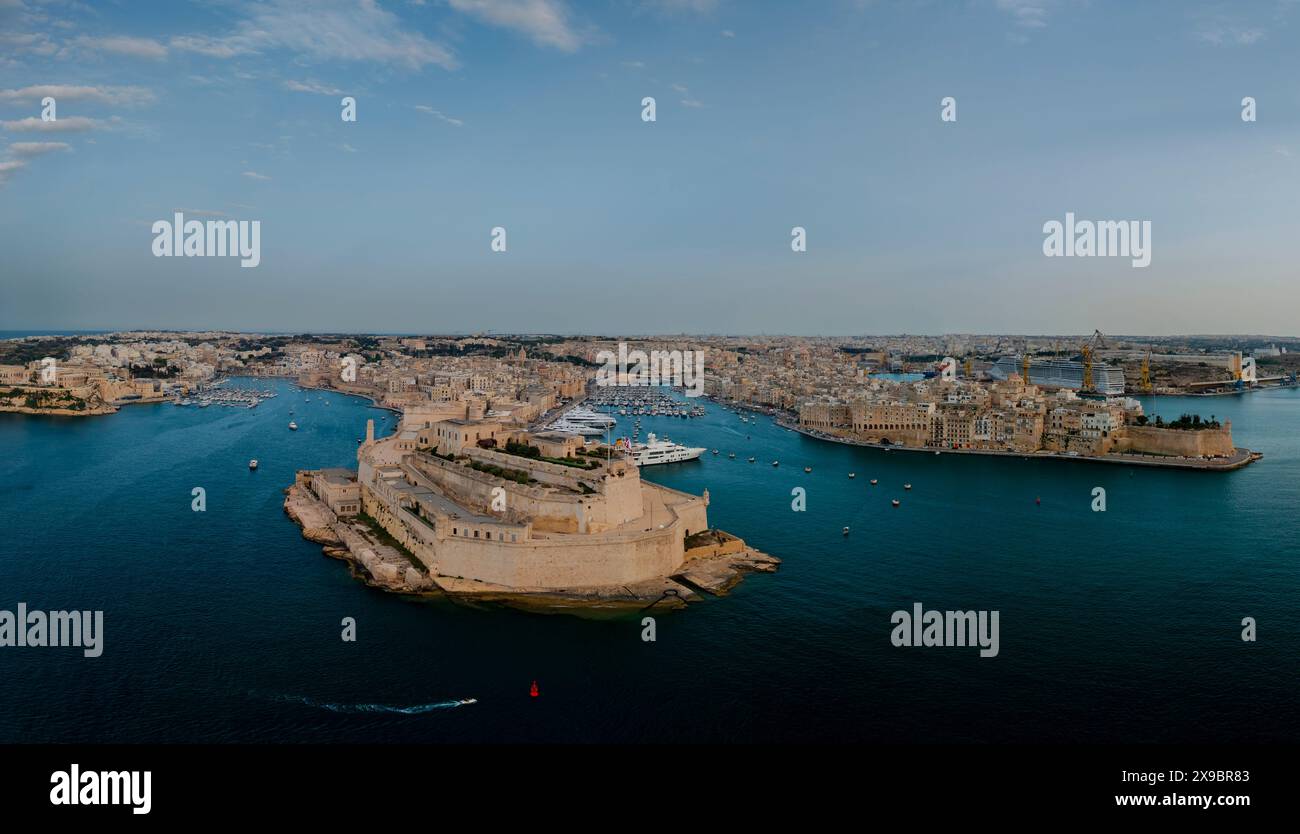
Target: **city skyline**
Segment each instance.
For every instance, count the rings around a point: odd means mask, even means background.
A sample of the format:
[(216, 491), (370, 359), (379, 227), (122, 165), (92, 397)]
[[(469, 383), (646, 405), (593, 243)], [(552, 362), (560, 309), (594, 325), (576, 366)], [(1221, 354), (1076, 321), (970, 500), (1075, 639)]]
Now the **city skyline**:
[[(774, 16), (770, 3), (457, 0), (424, 3), (290, 2), (103, 7), (12, 0), (0, 4), (0, 246), (5, 251), (0, 329), (207, 329), (286, 332), (463, 332), (827, 334), (1119, 332), (1157, 335), (1294, 333), (1286, 309), (1300, 299), (1289, 244), (1300, 100), (1286, 85), (1300, 9), (1288, 2), (1147, 5), (1004, 0), (953, 5), (841, 2)], [(150, 225), (174, 214), (262, 222), (262, 261), (254, 270), (222, 258), (153, 258)], [(1042, 225), (1066, 216), (1152, 222), (1151, 266), (1135, 270), (1125, 258), (1044, 258)], [(39, 121), (44, 94), (58, 99), (58, 122)], [(341, 97), (357, 99), (357, 122), (339, 120)], [(791, 252), (793, 226), (807, 229), (808, 252)], [(491, 229), (508, 229), (508, 251), (491, 251)], [(955, 97), (958, 121), (940, 121), (940, 101)], [(642, 97), (656, 97), (657, 121), (640, 120)], [(1241, 99), (1258, 101), (1258, 122), (1243, 122)]]

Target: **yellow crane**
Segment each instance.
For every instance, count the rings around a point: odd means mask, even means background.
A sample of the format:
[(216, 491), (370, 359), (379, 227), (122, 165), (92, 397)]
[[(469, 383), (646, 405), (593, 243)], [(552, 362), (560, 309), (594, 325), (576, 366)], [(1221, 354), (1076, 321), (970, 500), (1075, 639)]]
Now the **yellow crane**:
[(1082, 391), (1091, 393), (1096, 391), (1093, 380), (1093, 352), (1095, 346), (1105, 347), (1104, 337), (1100, 330), (1095, 329), (1091, 340), (1082, 347), (1083, 369)]
[(1022, 377), (1025, 385), (1030, 384), (1030, 378), (1029, 374), (1030, 366), (1030, 359), (1027, 347), (1026, 350), (1022, 357)]
[(964, 374), (966, 378), (972, 378), (972, 360), (970, 355), (966, 355), (964, 363)]
[(1148, 350), (1142, 361), (1141, 366), (1141, 390), (1146, 393), (1152, 392), (1152, 385), (1150, 379), (1150, 366), (1151, 348), (1148, 346)]

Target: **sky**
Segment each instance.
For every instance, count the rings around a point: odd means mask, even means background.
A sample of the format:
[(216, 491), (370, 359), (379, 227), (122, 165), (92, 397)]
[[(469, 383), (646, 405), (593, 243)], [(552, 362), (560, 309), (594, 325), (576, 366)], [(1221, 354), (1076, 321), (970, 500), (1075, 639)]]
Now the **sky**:
[[(336, 332), (771, 333), (838, 335), (882, 333), (1299, 333), (1300, 275), (1294, 250), (1300, 226), (1300, 2), (1289, 0), (1111, 2), (1107, 0), (411, 0), (0, 1), (0, 330), (153, 328)], [(179, 210), (189, 218), (259, 221), (260, 264), (246, 269), (233, 257), (155, 257), (152, 225)], [(1128, 258), (1045, 257), (1044, 224), (1070, 213), (1085, 220), (1151, 221), (1151, 266), (1135, 269)], [(807, 252), (791, 251), (794, 226), (806, 229)], [(341, 119), (343, 96), (356, 99), (356, 121)], [(506, 229), (506, 251), (492, 251), (492, 228)], [(943, 98), (956, 99), (956, 121), (941, 120)], [(56, 99), (57, 119), (42, 121), (43, 97)], [(1256, 121), (1241, 119), (1245, 96), (1256, 99)], [(655, 121), (642, 120), (644, 97), (656, 101)]]

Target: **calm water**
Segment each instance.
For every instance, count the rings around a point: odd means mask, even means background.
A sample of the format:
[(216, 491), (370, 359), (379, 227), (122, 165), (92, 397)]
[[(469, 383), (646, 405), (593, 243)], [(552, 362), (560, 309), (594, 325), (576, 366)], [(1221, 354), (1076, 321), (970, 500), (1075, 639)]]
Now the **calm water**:
[[(778, 574), (750, 576), (731, 596), (658, 616), (658, 642), (641, 642), (639, 616), (597, 621), (400, 598), (368, 589), (300, 536), (280, 506), (295, 469), (352, 464), (366, 418), (388, 415), (353, 397), (305, 395), (283, 381), (241, 381), (281, 393), (255, 410), (134, 405), (103, 419), (0, 417), (0, 513), (6, 532), (0, 558), (0, 608), (105, 609), (105, 655), (92, 661), (73, 649), (0, 649), (0, 742), (101, 741), (845, 740), (868, 741), (1300, 741), (1300, 547), (1300, 396), (1294, 391), (1156, 403), (1167, 418), (1189, 409), (1232, 419), (1237, 441), (1267, 453), (1264, 462), (1232, 474), (1162, 472), (1125, 467), (856, 449), (807, 439), (760, 418), (750, 425), (712, 403), (702, 419), (644, 418), (642, 429), (722, 452), (701, 461), (646, 470), (662, 484), (711, 494), (710, 521), (785, 559)], [(1001, 655), (982, 660), (974, 649), (894, 648), (889, 641), (891, 612), (920, 601), (928, 608), (999, 609)], [(1259, 642), (1239, 640), (1244, 616), (1258, 619)], [(1094, 486), (1108, 490), (1108, 512), (1089, 510)], [(340, 619), (358, 622), (358, 642), (340, 641)], [(207, 489), (207, 513), (190, 511), (192, 488)], [(791, 489), (807, 489), (807, 512), (791, 511)], [(480, 703), (456, 708), (447, 702), (472, 696)]]

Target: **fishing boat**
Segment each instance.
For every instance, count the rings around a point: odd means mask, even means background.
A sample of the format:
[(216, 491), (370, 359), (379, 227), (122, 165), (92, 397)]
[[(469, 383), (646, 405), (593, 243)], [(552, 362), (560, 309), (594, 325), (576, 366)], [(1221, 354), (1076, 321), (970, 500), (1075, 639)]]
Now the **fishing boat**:
[(848, 526), (845, 526), (842, 531), (844, 536), (845, 536), (849, 535), (850, 529)]
[(805, 466), (804, 469), (805, 473), (811, 473), (812, 471), (812, 467), (810, 466)]
[(748, 458), (748, 462), (753, 463), (757, 460), (752, 456)]
[(735, 459), (736, 456), (734, 452), (728, 454), (729, 459)]
[(909, 483), (903, 485), (905, 490), (910, 490), (913, 486)]
[(291, 421), (288, 426), (290, 430), (296, 431), (298, 429), (298, 425), (293, 421)]
[(877, 479), (871, 479), (870, 482), (871, 485), (877, 485), (878, 481)]
[(855, 477), (855, 473), (851, 472), (847, 474), (849, 479), (854, 479)]
[(258, 467), (258, 459), (251, 459), (248, 465), (250, 470), (256, 470)]
[(892, 506), (896, 508), (900, 506), (900, 501), (894, 498), (891, 502)]

